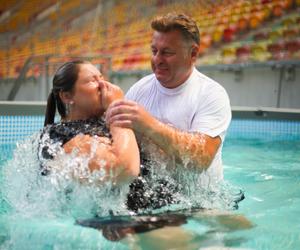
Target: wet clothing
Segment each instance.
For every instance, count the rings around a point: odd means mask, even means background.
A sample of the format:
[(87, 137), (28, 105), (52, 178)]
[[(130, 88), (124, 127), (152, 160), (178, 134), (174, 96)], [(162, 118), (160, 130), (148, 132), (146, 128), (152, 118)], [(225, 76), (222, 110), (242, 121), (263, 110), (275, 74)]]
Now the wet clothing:
[(70, 140), (77, 135), (80, 134), (95, 136), (106, 137), (112, 139), (111, 135), (108, 129), (105, 125), (105, 122), (101, 119), (91, 119), (84, 121), (80, 120), (76, 121), (61, 122), (52, 124), (45, 127), (44, 128), (41, 134), (38, 152), (38, 157), (41, 163), (42, 175), (47, 175), (50, 170), (45, 167), (45, 162), (54, 158), (57, 152), (55, 149), (54, 145), (61, 147)]
[[(157, 178), (152, 182), (153, 176), (151, 173), (151, 166), (153, 162), (147, 158), (140, 148), (140, 160), (141, 164), (140, 175), (130, 184), (129, 189), (130, 190), (127, 197), (127, 203), (128, 209), (136, 212), (142, 209), (150, 209), (159, 208), (169, 204), (176, 203), (172, 193), (177, 192), (177, 188), (175, 185), (171, 185), (168, 181), (163, 178)], [(109, 138), (112, 143), (112, 137), (108, 129), (105, 124), (104, 120), (100, 119), (90, 119), (86, 120), (73, 121), (65, 122), (61, 122), (49, 125), (44, 128), (41, 134), (38, 154), (41, 164), (41, 175), (47, 175), (52, 170), (47, 168), (45, 162), (54, 158), (56, 154), (54, 145), (61, 147), (78, 134), (82, 134)]]

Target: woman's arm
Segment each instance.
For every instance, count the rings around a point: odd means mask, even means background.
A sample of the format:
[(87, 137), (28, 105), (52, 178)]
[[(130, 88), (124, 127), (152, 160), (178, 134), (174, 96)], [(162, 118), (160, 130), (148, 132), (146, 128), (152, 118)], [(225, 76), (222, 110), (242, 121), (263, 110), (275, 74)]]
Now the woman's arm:
[(132, 130), (130, 129), (111, 126), (110, 131), (112, 135), (112, 141), (111, 151), (115, 158), (115, 164), (116, 172), (121, 169), (121, 176), (124, 175), (124, 177), (128, 176), (132, 176), (137, 177), (140, 171), (140, 158), (139, 151), (135, 136)]
[(105, 169), (107, 174), (107, 177), (116, 181), (119, 182), (130, 180), (139, 174), (140, 163), (139, 152), (134, 133), (129, 129), (113, 127), (111, 129), (112, 139), (112, 143), (108, 142), (108, 138), (100, 137), (94, 137), (87, 135), (77, 135), (63, 146), (66, 153), (71, 153), (76, 150), (78, 156), (85, 156), (90, 157), (88, 164), (90, 171)]

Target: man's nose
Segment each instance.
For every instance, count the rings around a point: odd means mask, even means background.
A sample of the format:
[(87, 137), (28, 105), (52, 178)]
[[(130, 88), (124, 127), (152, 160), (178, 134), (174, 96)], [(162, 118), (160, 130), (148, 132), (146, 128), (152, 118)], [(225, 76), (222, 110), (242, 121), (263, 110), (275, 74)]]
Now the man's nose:
[(159, 52), (157, 52), (154, 56), (153, 54), (153, 59), (156, 64), (158, 64), (163, 61), (163, 58), (161, 53)]

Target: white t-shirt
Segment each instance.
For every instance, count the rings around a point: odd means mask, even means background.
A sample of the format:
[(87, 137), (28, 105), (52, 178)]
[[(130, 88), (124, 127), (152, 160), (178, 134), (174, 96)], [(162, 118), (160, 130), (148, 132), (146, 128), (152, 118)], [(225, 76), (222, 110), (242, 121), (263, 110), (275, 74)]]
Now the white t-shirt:
[(218, 83), (204, 75), (194, 68), (192, 73), (186, 82), (176, 88), (170, 89), (163, 87), (156, 78), (154, 74), (148, 75), (140, 80), (130, 88), (126, 95), (126, 99), (132, 100), (143, 106), (146, 110), (163, 123), (171, 125), (183, 131), (190, 132), (198, 132), (203, 133), (212, 137), (220, 136), (222, 143), (217, 152), (214, 159), (206, 172), (206, 173), (216, 181), (223, 179), (223, 172), (221, 155), (223, 143), (225, 138), (226, 132), (231, 120), (231, 111), (229, 98), (224, 88)]

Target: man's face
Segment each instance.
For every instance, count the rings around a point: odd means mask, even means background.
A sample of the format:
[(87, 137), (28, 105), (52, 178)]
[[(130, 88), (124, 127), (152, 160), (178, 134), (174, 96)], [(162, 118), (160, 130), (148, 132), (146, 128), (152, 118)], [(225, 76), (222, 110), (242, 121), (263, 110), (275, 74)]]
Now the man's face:
[(187, 80), (192, 71), (193, 62), (195, 61), (195, 57), (192, 52), (192, 45), (188, 45), (188, 44), (183, 38), (181, 33), (177, 30), (166, 32), (162, 32), (154, 31), (152, 39), (151, 49), (152, 51), (151, 63), (152, 69), (156, 77), (163, 86), (169, 88), (174, 88), (178, 86)]

